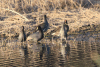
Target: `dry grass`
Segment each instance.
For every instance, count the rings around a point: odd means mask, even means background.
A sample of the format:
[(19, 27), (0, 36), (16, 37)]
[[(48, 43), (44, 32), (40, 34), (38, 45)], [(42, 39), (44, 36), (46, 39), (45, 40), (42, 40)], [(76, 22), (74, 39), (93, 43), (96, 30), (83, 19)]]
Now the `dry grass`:
[[(24, 25), (25, 26), (25, 30), (27, 34), (29, 30), (33, 30), (35, 28), (32, 26), (36, 26), (36, 25), (41, 23), (42, 22), (43, 22), (42, 16), (45, 14), (47, 15), (49, 24), (50, 24), (50, 30), (49, 28), (48, 33), (53, 29), (59, 26), (61, 26), (61, 25), (64, 21), (66, 19), (68, 20), (68, 24), (69, 24), (70, 31), (74, 31), (78, 29), (80, 27), (90, 24), (90, 25), (95, 24), (96, 24), (100, 23), (99, 21), (100, 17), (99, 19), (100, 14), (99, 11), (93, 8), (89, 8), (89, 9), (83, 7), (88, 3), (85, 3), (85, 1), (87, 2), (86, 0), (84, 1), (80, 1), (80, 2), (77, 0), (58, 0), (60, 1), (56, 0), (52, 1), (51, 0), (45, 1), (47, 0), (38, 0), (40, 1), (34, 0), (26, 0), (28, 1), (24, 0), (1, 0), (0, 3), (1, 4), (0, 7), (0, 21), (1, 19), (0, 26), (0, 34), (6, 34), (6, 36), (16, 36), (16, 33), (20, 32), (19, 31), (20, 26)], [(97, 8), (100, 6), (94, 3), (93, 2), (93, 1), (88, 0), (88, 1), (93, 7)], [(96, 7), (94, 6), (97, 5)]]

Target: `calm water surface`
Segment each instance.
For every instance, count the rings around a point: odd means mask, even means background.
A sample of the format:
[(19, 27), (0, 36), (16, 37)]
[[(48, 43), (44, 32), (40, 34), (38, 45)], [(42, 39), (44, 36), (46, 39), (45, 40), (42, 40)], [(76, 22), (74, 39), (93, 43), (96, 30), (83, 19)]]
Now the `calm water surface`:
[(26, 42), (21, 45), (19, 45), (21, 44), (10, 39), (9, 41), (4, 40), (6, 39), (1, 39), (0, 48), (0, 67), (100, 67), (100, 48), (99, 33), (98, 35), (94, 35), (88, 36), (88, 33), (86, 37), (86, 35), (79, 35), (75, 36), (73, 35), (69, 35), (68, 40), (61, 45), (60, 42), (60, 40), (57, 41), (55, 40), (49, 42), (45, 40), (47, 40), (49, 39), (45, 39), (44, 38), (45, 42), (46, 43), (35, 43), (31, 42), (31, 43)]

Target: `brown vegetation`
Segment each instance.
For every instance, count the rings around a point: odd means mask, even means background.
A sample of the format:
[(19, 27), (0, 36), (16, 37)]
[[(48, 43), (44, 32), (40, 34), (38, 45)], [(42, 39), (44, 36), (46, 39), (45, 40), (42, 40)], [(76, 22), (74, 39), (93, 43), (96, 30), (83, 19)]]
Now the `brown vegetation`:
[[(1, 4), (0, 7), (0, 21), (1, 19), (0, 26), (0, 34), (6, 34), (6, 36), (16, 36), (16, 33), (18, 36), (19, 28), (20, 26), (24, 25), (25, 27), (26, 32), (27, 34), (30, 29), (32, 31), (36, 25), (41, 23), (42, 21), (43, 23), (43, 19), (41, 19), (43, 15), (43, 14), (47, 14), (49, 25), (50, 23), (50, 29), (48, 30), (48, 34), (52, 29), (56, 28), (56, 27), (61, 25), (65, 19), (68, 20), (68, 24), (70, 29), (70, 31), (74, 31), (78, 29), (80, 27), (87, 25), (98, 24), (99, 22), (99, 17), (100, 15), (99, 10), (97, 10), (99, 7), (99, 3), (96, 3), (96, 1), (90, 0), (58, 0), (60, 1), (56, 0), (52, 0), (54, 1), (49, 0), (45, 1), (47, 0), (38, 0), (40, 1), (34, 0), (26, 0), (28, 1), (24, 0), (2, 0), (0, 3)], [(90, 9), (85, 8), (83, 7), (87, 7)], [(94, 8), (89, 8), (89, 7), (93, 7)]]

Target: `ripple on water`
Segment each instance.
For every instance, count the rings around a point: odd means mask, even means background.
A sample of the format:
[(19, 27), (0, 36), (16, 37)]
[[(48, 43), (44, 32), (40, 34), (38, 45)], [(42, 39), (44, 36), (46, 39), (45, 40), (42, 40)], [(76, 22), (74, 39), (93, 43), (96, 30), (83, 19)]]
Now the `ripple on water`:
[[(45, 39), (39, 43), (34, 43), (34, 42), (28, 43), (28, 42), (21, 43), (16, 41), (16, 39), (11, 41), (5, 41), (4, 39), (3, 41), (1, 41), (0, 45), (2, 45), (2, 42), (5, 43), (5, 46), (2, 46), (0, 47), (0, 67), (2, 66), (16, 66), (17, 67), (17, 66), (22, 66), (25, 67), (25, 66), (28, 67), (29, 66), (35, 67), (36, 66), (50, 67), (51, 66), (51, 67), (58, 67), (61, 66), (61, 67), (65, 67), (68, 66), (68, 67), (72, 67), (72, 66), (79, 67), (83, 66), (83, 67), (90, 67), (91, 66), (91, 67), (99, 67), (100, 65), (98, 60), (100, 60), (98, 57), (100, 56), (100, 45), (99, 46), (100, 42), (98, 41), (98, 39), (95, 39), (96, 38), (96, 35), (93, 35), (93, 36), (87, 37), (85, 35), (79, 35), (75, 37), (74, 36), (69, 36), (68, 39), (66, 42), (62, 43), (62, 46), (60, 42), (62, 41), (58, 39), (58, 40), (53, 39), (55, 40), (53, 44), (50, 40), (46, 38), (46, 39)], [(95, 59), (98, 58), (98, 60)], [(4, 40), (5, 42), (3, 42)], [(80, 40), (81, 39), (81, 40)], [(43, 42), (43, 43), (42, 42)]]

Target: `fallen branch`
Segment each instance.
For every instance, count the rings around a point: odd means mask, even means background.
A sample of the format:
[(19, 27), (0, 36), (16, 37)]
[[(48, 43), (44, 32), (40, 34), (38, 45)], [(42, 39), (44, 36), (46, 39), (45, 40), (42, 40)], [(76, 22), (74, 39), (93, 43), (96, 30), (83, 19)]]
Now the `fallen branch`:
[(94, 7), (94, 6), (90, 0), (87, 1), (90, 2), (93, 7)]
[(27, 21), (29, 21), (26, 17), (17, 12), (16, 11), (4, 8), (0, 8), (2, 9), (10, 11), (19, 15)]

